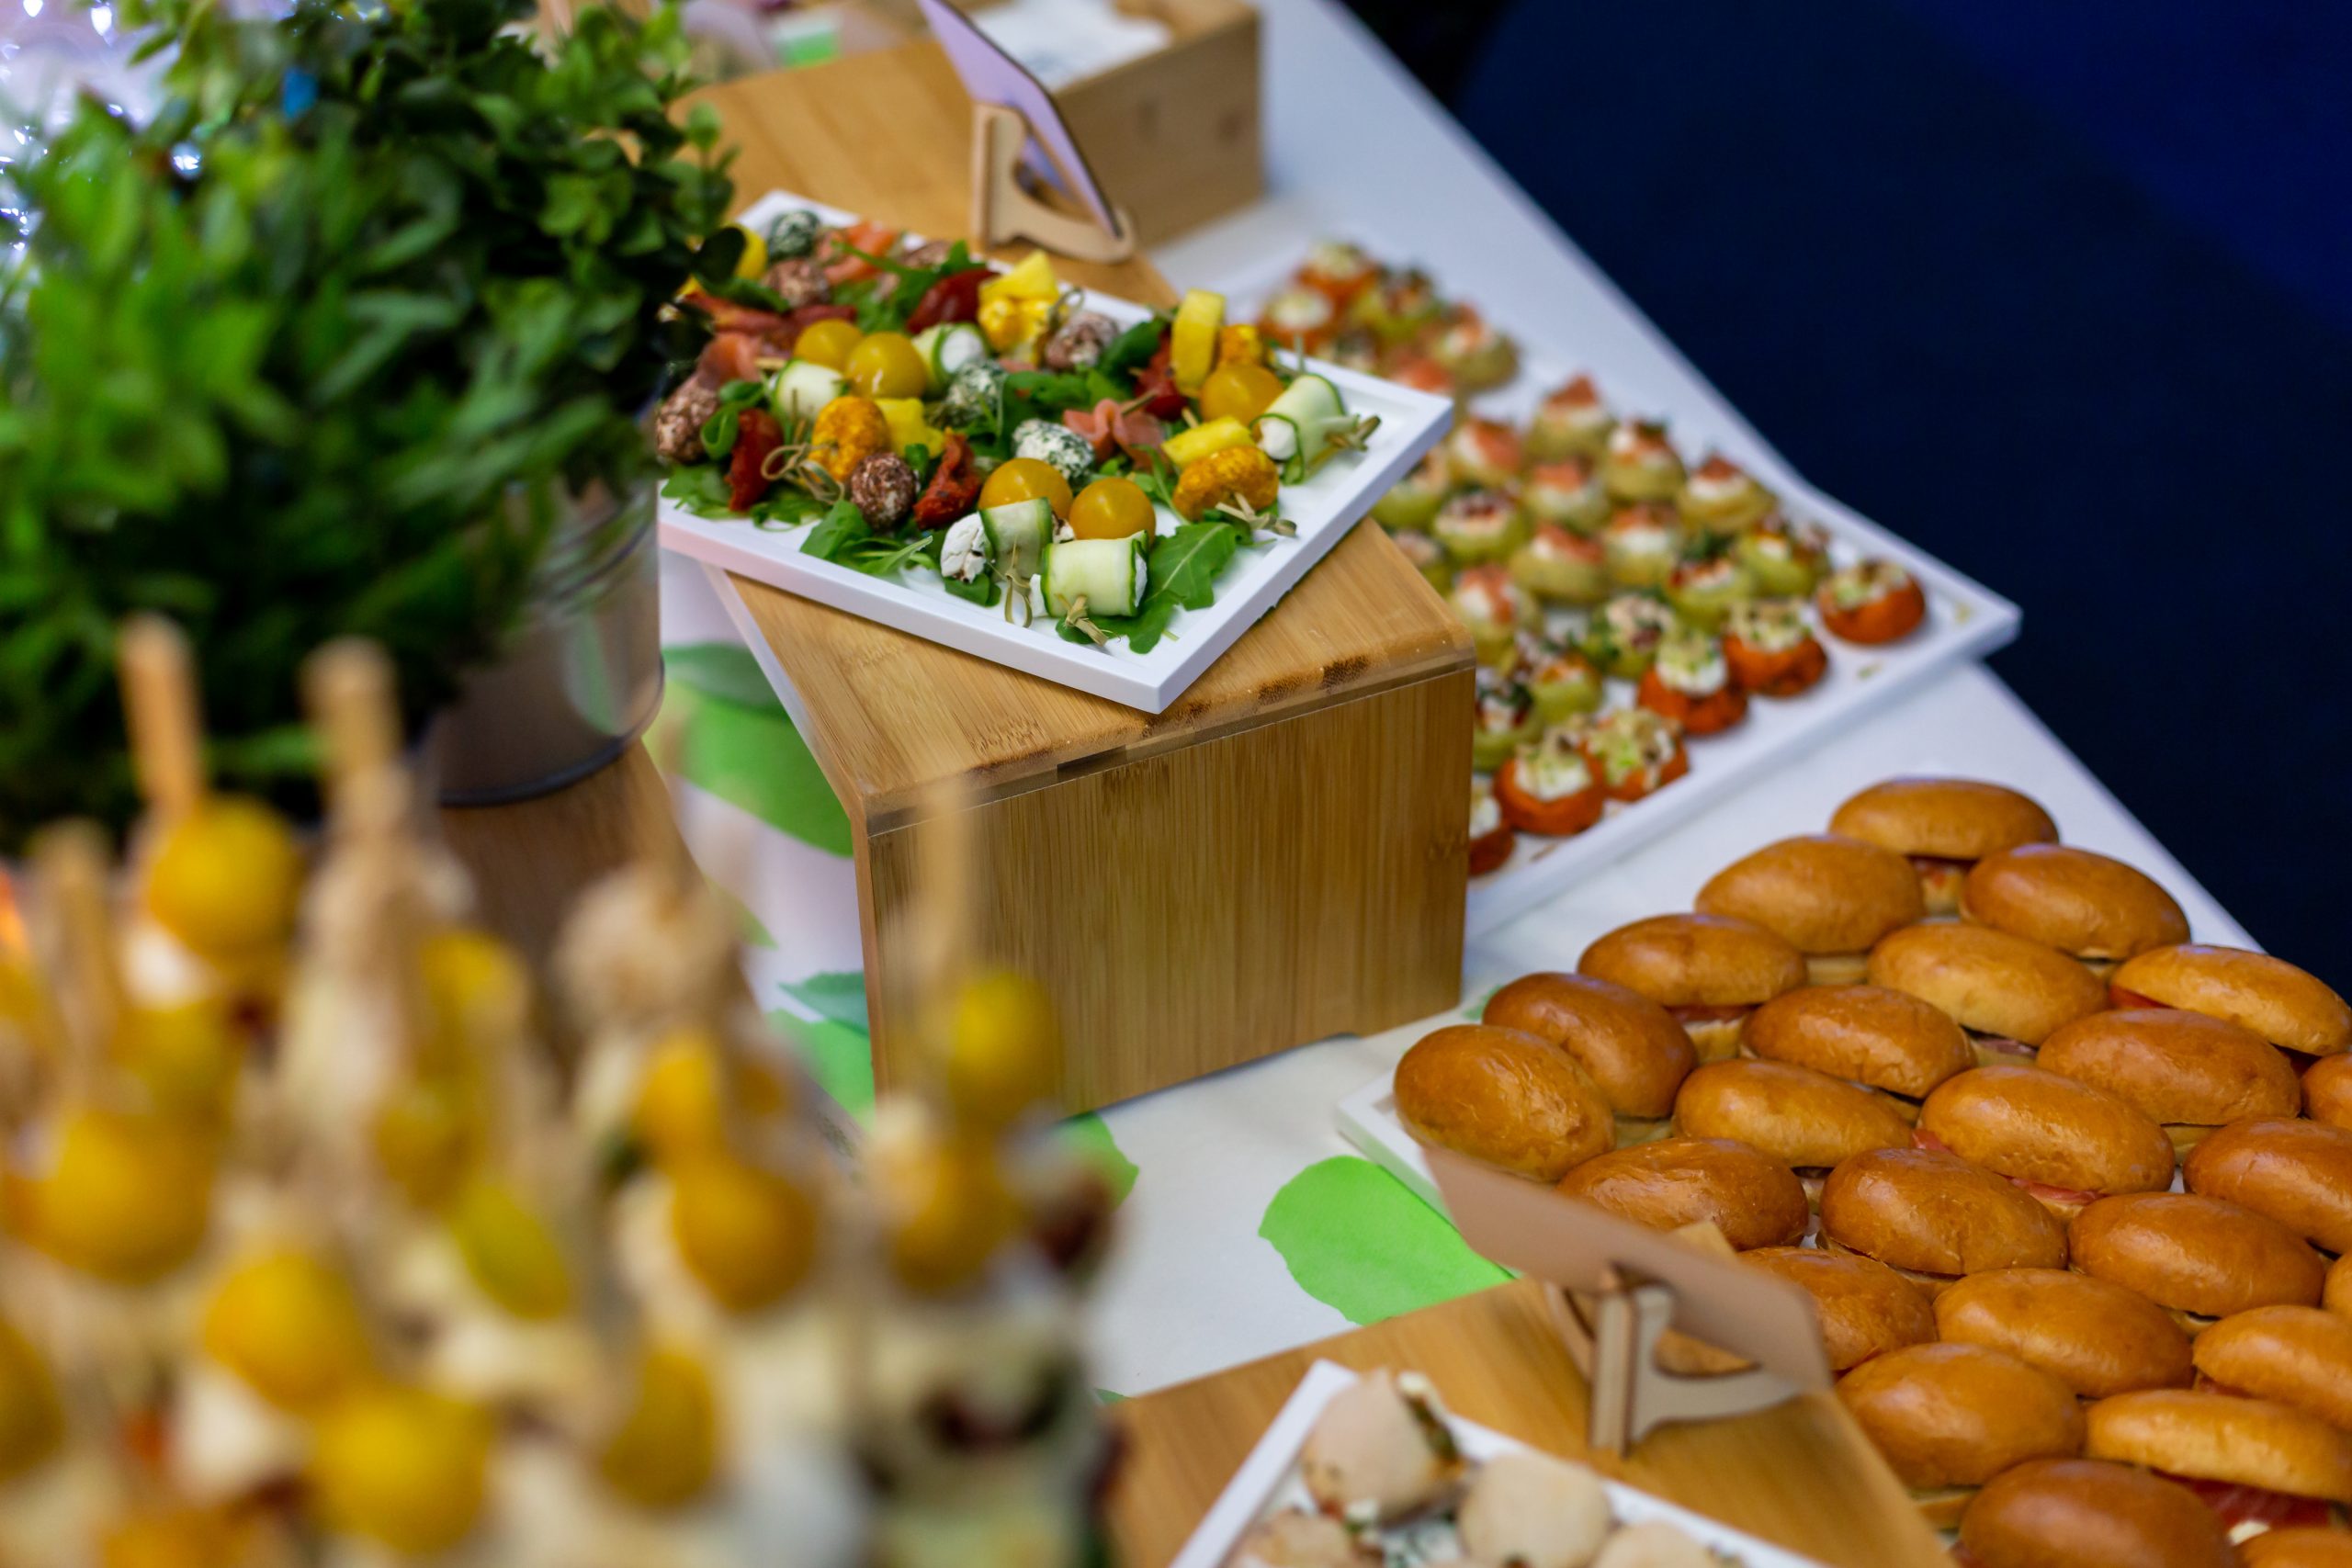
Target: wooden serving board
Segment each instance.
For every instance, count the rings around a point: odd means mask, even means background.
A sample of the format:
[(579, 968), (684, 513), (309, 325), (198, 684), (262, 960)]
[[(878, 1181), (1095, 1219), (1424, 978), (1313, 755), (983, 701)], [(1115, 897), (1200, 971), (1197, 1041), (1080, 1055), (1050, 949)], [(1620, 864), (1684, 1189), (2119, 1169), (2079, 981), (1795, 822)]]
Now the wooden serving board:
[[(1442, 1010), (1457, 1000), (1462, 945), (1471, 653), (1455, 617), (1374, 525), (1360, 525), (1163, 714), (1148, 715), (993, 664), (751, 581), (718, 572), (714, 582), (844, 805), (854, 833), (877, 1083), (904, 1077), (915, 1042), (893, 994), (905, 961), (896, 933), (921, 860), (927, 809), (952, 781), (974, 806), (980, 959), (1010, 964), (1042, 979), (1057, 1001), (1070, 1046), (1060, 1088), (1070, 1110), (1097, 1106), (1339, 1032), (1371, 1032)], [(721, 85), (704, 94), (741, 151), (734, 175), (744, 193), (781, 188), (930, 235), (967, 231), (971, 107), (936, 45), (920, 44)], [(1135, 301), (1167, 303), (1174, 293), (1148, 264), (1057, 264), (1069, 280)]]
[(1172, 1559), (1312, 1363), (1326, 1359), (1355, 1369), (1413, 1368), (1429, 1375), (1453, 1413), (1549, 1451), (1583, 1461), (1617, 1479), (1837, 1568), (1948, 1568), (1948, 1559), (1902, 1487), (1832, 1394), (1810, 1395), (1747, 1417), (1660, 1429), (1620, 1461), (1586, 1446), (1586, 1387), (1550, 1322), (1539, 1284), (1522, 1280), (1116, 1404), (1110, 1414), (1128, 1446), (1109, 1505), (1116, 1560), (1143, 1568)]

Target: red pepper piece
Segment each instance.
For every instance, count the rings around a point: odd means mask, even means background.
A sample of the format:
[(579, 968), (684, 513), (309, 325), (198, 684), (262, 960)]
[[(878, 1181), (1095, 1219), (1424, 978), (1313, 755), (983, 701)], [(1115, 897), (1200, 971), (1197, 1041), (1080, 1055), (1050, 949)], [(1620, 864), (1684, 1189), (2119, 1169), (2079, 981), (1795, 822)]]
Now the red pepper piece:
[(929, 287), (908, 319), (907, 331), (917, 332), (944, 322), (974, 321), (978, 317), (980, 287), (992, 276), (989, 268), (979, 266), (944, 275)]
[(728, 477), (730, 489), (730, 507), (737, 512), (745, 512), (763, 498), (774, 482), (763, 471), (766, 457), (784, 445), (781, 428), (771, 414), (760, 409), (746, 409), (740, 414), (737, 438), (730, 455)]
[(970, 446), (963, 434), (948, 432), (936, 468), (925, 490), (913, 507), (910, 519), (916, 526), (930, 528), (945, 526), (967, 514), (978, 498), (981, 485), (975, 469)]

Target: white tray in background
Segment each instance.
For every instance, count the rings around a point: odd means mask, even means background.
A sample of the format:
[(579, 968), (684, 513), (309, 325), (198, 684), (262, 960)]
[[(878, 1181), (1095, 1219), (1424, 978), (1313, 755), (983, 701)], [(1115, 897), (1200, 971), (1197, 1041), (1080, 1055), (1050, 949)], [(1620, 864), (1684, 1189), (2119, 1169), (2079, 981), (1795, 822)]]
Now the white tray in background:
[[(1298, 532), (1239, 551), (1217, 581), (1216, 602), (1205, 610), (1178, 610), (1167, 633), (1148, 653), (1136, 654), (1119, 641), (1104, 649), (1069, 642), (1046, 623), (1025, 627), (1006, 622), (1001, 608), (978, 606), (910, 577), (888, 581), (801, 553), (801, 544), (815, 524), (764, 529), (746, 520), (698, 518), (664, 498), (658, 509), (662, 544), (684, 555), (983, 659), (1147, 712), (1160, 713), (1281, 598), (1448, 429), (1453, 413), (1450, 401), (1318, 362), (1311, 367), (1335, 382), (1351, 412), (1379, 415), (1381, 425), (1362, 454), (1340, 454), (1302, 484), (1283, 487), (1280, 508)], [(855, 216), (778, 190), (747, 208), (741, 220), (757, 231), (788, 209), (809, 209), (840, 224)], [(1141, 306), (1090, 291), (1085, 303), (1125, 328), (1152, 314)]]
[[(1298, 1457), (1317, 1419), (1333, 1397), (1358, 1380), (1357, 1372), (1325, 1359), (1313, 1364), (1172, 1562), (1170, 1568), (1221, 1568), (1249, 1528), (1277, 1506), (1306, 1497), (1295, 1473)], [(1743, 1568), (1820, 1568), (1817, 1562), (1603, 1476), (1613, 1517), (1623, 1525), (1664, 1519)], [(1449, 1413), (1448, 1423), (1465, 1456), (1480, 1463), (1531, 1446)]]
[[(1601, 822), (1572, 839), (1546, 839), (1522, 834), (1506, 863), (1468, 885), (1467, 933), (1475, 939), (1741, 790), (1757, 775), (1795, 759), (1957, 662), (1984, 656), (2017, 637), (2021, 616), (2014, 604), (1813, 488), (1736, 428), (1715, 428), (1704, 410), (1678, 410), (1645, 397), (1644, 387), (1655, 379), (1650, 364), (1573, 357), (1574, 322), (1560, 323), (1542, 348), (1526, 339), (1540, 324), (1497, 321), (1498, 329), (1521, 334), (1521, 367), (1514, 380), (1472, 400), (1472, 412), (1521, 425), (1546, 391), (1580, 371), (1592, 374), (1604, 399), (1623, 415), (1665, 418), (1679, 448), (1693, 466), (1710, 450), (1722, 449), (1780, 494), (1790, 516), (1819, 522), (1829, 531), (1838, 565), (1867, 554), (1894, 559), (1913, 574), (1928, 595), (1929, 618), (1917, 633), (1891, 647), (1863, 648), (1820, 633), (1830, 658), (1828, 675), (1795, 700), (1751, 699), (1747, 720), (1725, 734), (1690, 740), (1690, 774), (1642, 801), (1610, 805)], [(1231, 289), (1235, 310), (1251, 317), (1296, 262), (1280, 258)], [(1373, 255), (1408, 261), (1411, 246), (1387, 246), (1365, 241)], [(1611, 706), (1631, 704), (1631, 682), (1609, 682)]]

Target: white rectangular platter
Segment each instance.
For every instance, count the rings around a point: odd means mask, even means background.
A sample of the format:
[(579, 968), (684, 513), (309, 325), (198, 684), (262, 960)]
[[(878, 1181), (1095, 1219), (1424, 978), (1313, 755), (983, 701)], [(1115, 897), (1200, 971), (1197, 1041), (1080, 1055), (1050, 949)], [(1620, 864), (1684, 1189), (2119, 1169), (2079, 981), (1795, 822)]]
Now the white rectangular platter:
[(1340, 1134), (1366, 1157), (1390, 1174), (1430, 1206), (1443, 1214), (1445, 1209), (1419, 1143), (1404, 1127), (1396, 1112), (1392, 1073), (1386, 1073), (1343, 1098), (1335, 1111)]
[[(999, 664), (1148, 712), (1160, 713), (1282, 597), (1451, 426), (1450, 401), (1317, 361), (1309, 364), (1336, 385), (1351, 412), (1378, 415), (1381, 424), (1362, 452), (1338, 454), (1302, 484), (1283, 487), (1280, 506), (1297, 532), (1239, 551), (1217, 581), (1216, 602), (1205, 610), (1177, 610), (1170, 629), (1148, 653), (1136, 654), (1121, 641), (1101, 648), (1065, 641), (1048, 624), (1023, 627), (1007, 622), (1001, 609), (976, 605), (909, 576), (889, 581), (803, 554), (800, 545), (816, 523), (779, 528), (693, 515), (664, 498), (659, 510), (662, 544), (684, 555)], [(788, 210), (807, 208), (838, 225), (856, 216), (778, 190), (752, 204), (740, 220), (757, 232)], [(1125, 328), (1153, 313), (1143, 306), (1090, 292), (1085, 303)], [(1163, 511), (1162, 528), (1177, 520)]]
[[(1170, 1568), (1221, 1568), (1250, 1527), (1275, 1507), (1306, 1500), (1296, 1475), (1298, 1457), (1316, 1421), (1334, 1396), (1357, 1381), (1357, 1373), (1332, 1361), (1314, 1362)], [(1603, 1476), (1613, 1517), (1622, 1525), (1664, 1520), (1741, 1568), (1820, 1568), (1816, 1562)], [(1480, 1463), (1506, 1453), (1526, 1450), (1530, 1445), (1451, 1414), (1447, 1422), (1465, 1457)]]
[[(1811, 690), (1792, 700), (1752, 700), (1746, 721), (1725, 733), (1690, 741), (1690, 774), (1639, 802), (1610, 805), (1601, 822), (1572, 839), (1544, 839), (1523, 834), (1505, 864), (1468, 885), (1467, 932), (1475, 939), (1588, 877), (1597, 870), (1738, 793), (1761, 773), (1786, 764), (1957, 662), (1984, 656), (2017, 637), (2021, 616), (2014, 604), (1808, 485), (1747, 431), (1704, 406), (1677, 407), (1646, 347), (1610, 336), (1580, 354), (1576, 321), (1498, 321), (1495, 325), (1521, 339), (1521, 370), (1510, 383), (1472, 399), (1471, 412), (1521, 424), (1545, 393), (1578, 372), (1589, 373), (1619, 415), (1664, 418), (1678, 446), (1694, 466), (1708, 451), (1721, 449), (1780, 494), (1788, 515), (1822, 524), (1831, 536), (1831, 557), (1840, 566), (1866, 555), (1894, 559), (1918, 580), (1928, 601), (1928, 621), (1910, 637), (1888, 648), (1863, 648), (1820, 634), (1830, 657), (1829, 673)], [(1226, 281), (1234, 310), (1253, 318), (1265, 298), (1282, 285), (1294, 255)], [(1370, 254), (1402, 263), (1412, 258), (1412, 246), (1365, 234)], [(1631, 704), (1632, 683), (1611, 681), (1608, 706)]]

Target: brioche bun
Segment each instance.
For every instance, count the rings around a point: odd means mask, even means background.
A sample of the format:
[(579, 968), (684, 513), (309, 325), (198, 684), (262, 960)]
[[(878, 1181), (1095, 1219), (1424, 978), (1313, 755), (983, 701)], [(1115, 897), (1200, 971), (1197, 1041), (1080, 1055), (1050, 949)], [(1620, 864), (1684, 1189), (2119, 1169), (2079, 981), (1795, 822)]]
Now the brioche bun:
[(1889, 934), (1871, 952), (1868, 967), (1869, 982), (1909, 993), (1939, 1008), (1969, 1030), (2037, 1045), (2057, 1028), (2107, 1006), (2106, 987), (2081, 964), (2054, 948), (1982, 926), (1939, 923), (1910, 926)]
[(1749, 1016), (1744, 1044), (1758, 1057), (1791, 1064), (1917, 1099), (1973, 1063), (1973, 1055), (1961, 1028), (1937, 1008), (1905, 993), (1872, 986), (1804, 988), (1770, 1002)]
[(2221, 1518), (2189, 1489), (2135, 1467), (2101, 1460), (2030, 1460), (1994, 1477), (1972, 1498), (1959, 1526), (1959, 1542), (1973, 1568), (2235, 1568), (2237, 1557)]
[(2322, 1304), (2326, 1310), (2352, 1319), (2352, 1254), (2339, 1258), (2329, 1267), (2324, 1280)]
[(2352, 1530), (2328, 1526), (2308, 1526), (2269, 1529), (2250, 1537), (2238, 1545), (2243, 1568), (2352, 1568)]
[(2113, 974), (2111, 984), (2117, 989), (2161, 1005), (2205, 1013), (2242, 1024), (2278, 1045), (2310, 1055), (2333, 1055), (2352, 1048), (2352, 1006), (2317, 977), (2292, 964), (2262, 953), (2200, 943), (2153, 949), (2128, 961)]
[(2234, 1122), (2208, 1136), (2183, 1164), (2184, 1183), (2190, 1191), (2226, 1200), (2266, 1215), (2330, 1253), (2352, 1253), (2352, 1131), (2302, 1119), (2276, 1118)]
[(1510, 982), (1488, 999), (1482, 1015), (1485, 1023), (1532, 1034), (1564, 1049), (1585, 1069), (1617, 1114), (1637, 1118), (1663, 1118), (1673, 1110), (1677, 1089), (1697, 1061), (1689, 1035), (1661, 1005), (1638, 993), (1609, 981), (1578, 975), (1539, 972)]
[(2134, 867), (2089, 851), (2052, 844), (2035, 844), (2006, 850), (1979, 860), (1966, 875), (1959, 908), (1965, 919), (2051, 946), (2082, 960), (2118, 961), (2156, 947), (2187, 942), (2189, 932), (2186, 916), (2165, 889)]
[(1731, 1139), (1746, 1143), (1793, 1169), (1825, 1169), (1870, 1148), (1909, 1146), (1911, 1126), (1894, 1102), (1873, 1091), (1807, 1068), (1773, 1061), (1744, 1059), (1710, 1064), (1696, 1070), (1683, 1083), (1674, 1104), (1674, 1132), (1688, 1137)]
[(1922, 1104), (1918, 1127), (1962, 1158), (2014, 1180), (2089, 1194), (2159, 1190), (2170, 1186), (2175, 1169), (2175, 1148), (2161, 1126), (2113, 1094), (2035, 1066), (1998, 1065), (1970, 1069), (1940, 1084)]
[(2300, 1089), (2291, 1062), (2256, 1032), (2219, 1018), (2171, 1009), (2135, 1009), (2096, 1013), (2060, 1028), (2042, 1042), (2035, 1065), (2112, 1093), (2166, 1127), (2177, 1147), (2191, 1145), (2213, 1126), (2250, 1118), (2294, 1115)]
[(1838, 1381), (1838, 1394), (1905, 1484), (1917, 1494), (1943, 1494), (1920, 1499), (1931, 1523), (1943, 1526), (1955, 1520), (1967, 1499), (1951, 1495), (1952, 1489), (1978, 1486), (2014, 1465), (2037, 1458), (2071, 1457), (2082, 1450), (2085, 1418), (2072, 1393), (2050, 1375), (2004, 1352), (1971, 1345), (1936, 1343), (1899, 1348), (1857, 1366)]
[(2278, 1223), (2237, 1205), (2204, 1196), (2165, 1192), (2120, 1195), (2101, 1199), (2081, 1211), (2069, 1226), (2068, 1238), (2075, 1269), (2137, 1292), (2159, 1305), (2188, 1317), (2192, 1332), (2203, 1325), (2193, 1320), (2219, 1318), (2258, 1306), (2277, 1304), (2312, 1305), (2319, 1298), (2324, 1270), (2317, 1254)]
[(1790, 1169), (1750, 1146), (1728, 1140), (1675, 1137), (1601, 1154), (1569, 1171), (1556, 1189), (1652, 1229), (1671, 1230), (1700, 1222), (1712, 1222), (1736, 1250), (1795, 1242), (1804, 1232), (1810, 1211), (1802, 1187)]
[(1972, 1274), (1946, 1290), (1934, 1303), (1939, 1337), (2004, 1350), (2046, 1371), (2084, 1398), (2098, 1398), (2137, 1389), (2188, 1386), (2193, 1377), (2189, 1339), (2168, 1313), (2133, 1292), (2095, 1277), (2065, 1269), (2008, 1269)]
[(1828, 823), (1833, 833), (1871, 841), (1905, 855), (1968, 862), (2022, 844), (2056, 841), (2059, 833), (2048, 813), (2031, 798), (2000, 784), (1960, 778), (1912, 776), (1888, 779), (1860, 791), (1839, 806)]
[(2253, 1309), (2222, 1319), (2198, 1337), (2193, 1354), (2196, 1371), (2230, 1392), (2298, 1406), (2345, 1430), (2352, 1431), (2352, 1320), (2315, 1307), (2281, 1305)]
[(1824, 1241), (1921, 1278), (1938, 1291), (1956, 1277), (1998, 1268), (2062, 1268), (2068, 1258), (2064, 1226), (2014, 1183), (1951, 1155), (1918, 1149), (1881, 1149), (1852, 1156), (1831, 1172), (1821, 1195), (1821, 1231)]
[(1611, 1147), (1613, 1137), (1612, 1113), (1598, 1087), (1565, 1050), (1534, 1035), (1480, 1024), (1442, 1027), (1419, 1041), (1400, 1060), (1393, 1082), (1398, 1117), (1417, 1137), (1535, 1180), (1555, 1182), (1581, 1162)]
[(1667, 914), (1632, 922), (1597, 939), (1579, 957), (1577, 973), (1611, 981), (1668, 1007), (1752, 1007), (1806, 983), (1803, 954), (1776, 934), (1747, 921), (1701, 914)]
[(1801, 1286), (1811, 1295), (1830, 1367), (1840, 1373), (1871, 1358), (1905, 1346), (1929, 1342), (1937, 1337), (1937, 1317), (1925, 1293), (1894, 1270), (1868, 1258), (1799, 1247), (1768, 1247), (1741, 1253), (1740, 1261)]
[[(2338, 1127), (2352, 1128), (2352, 1053), (2322, 1057), (2303, 1071), (2300, 1085), (2302, 1113), (2316, 1122)], [(2290, 1111), (2274, 1114), (2292, 1114)]]
[(2136, 1464), (2194, 1480), (2228, 1483), (2302, 1496), (2352, 1503), (2352, 1438), (2303, 1411), (2273, 1402), (2189, 1391), (2165, 1390), (2124, 1393), (2093, 1404), (2087, 1413), (2086, 1451), (2092, 1456)]
[[(1809, 956), (1845, 957), (1849, 970), (1858, 968), (1860, 956), (1888, 931), (1923, 919), (1926, 911), (1917, 873), (1903, 855), (1865, 840), (1829, 835), (1792, 837), (1769, 844), (1718, 872), (1701, 890), (1694, 903), (1700, 912), (1745, 919), (1776, 932)], [(1824, 975), (1816, 965), (1812, 972), (1815, 982), (1859, 979), (1859, 974)]]

